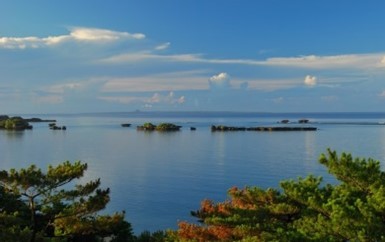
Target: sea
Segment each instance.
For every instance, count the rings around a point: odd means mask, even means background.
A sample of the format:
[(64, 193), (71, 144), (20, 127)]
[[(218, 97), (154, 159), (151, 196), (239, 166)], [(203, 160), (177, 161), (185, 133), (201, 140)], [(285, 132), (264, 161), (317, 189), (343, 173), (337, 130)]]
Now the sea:
[[(66, 126), (66, 130), (50, 130), (47, 123), (32, 123), (34, 129), (22, 131), (0, 131), (0, 169), (4, 170), (24, 168), (34, 164), (45, 170), (48, 165), (56, 165), (67, 160), (72, 162), (79, 160), (88, 164), (88, 169), (82, 179), (76, 182), (82, 183), (100, 178), (102, 188), (111, 188), (111, 201), (101, 214), (108, 214), (125, 211), (127, 221), (131, 223), (135, 233), (171, 229), (177, 229), (180, 221), (196, 222), (196, 218), (191, 216), (190, 212), (199, 209), (201, 200), (208, 199), (218, 202), (228, 200), (227, 191), (232, 187), (258, 186), (265, 189), (270, 187), (280, 189), (279, 185), (281, 180), (296, 179), (309, 175), (322, 176), (324, 183), (338, 183), (318, 161), (320, 155), (330, 149), (351, 154), (356, 157), (377, 159), (385, 166), (385, 113), (276, 113), (212, 112), (154, 112), (136, 111), (132, 112), (60, 114), (19, 114), (25, 118), (55, 119), (57, 126)], [(211, 125), (220, 125), (240, 127), (270, 127), (274, 126), (295, 127), (316, 127), (317, 131), (241, 131), (211, 132)], [(175, 132), (141, 131), (136, 128), (148, 121), (156, 125), (165, 122), (180, 125), (181, 129)], [(130, 123), (131, 127), (121, 127), (122, 123)], [(308, 123), (298, 123), (305, 119)], [(286, 124), (280, 122), (288, 119)]]

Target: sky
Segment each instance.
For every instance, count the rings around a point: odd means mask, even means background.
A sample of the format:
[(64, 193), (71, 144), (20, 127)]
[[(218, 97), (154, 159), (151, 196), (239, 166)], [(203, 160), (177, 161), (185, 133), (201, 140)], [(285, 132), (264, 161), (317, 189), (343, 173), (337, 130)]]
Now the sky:
[(0, 0), (0, 113), (24, 113), (28, 114), (49, 113), (118, 112), (141, 110), (146, 111), (226, 111), (259, 112), (385, 112), (385, 1), (379, 0), (354, 1), (348, 0), (325, 0), (321, 1), (303, 0), (197, 0), (116, 0), (112, 1), (92, 0), (69, 0), (63, 1), (41, 0), (30, 1), (14, 0)]

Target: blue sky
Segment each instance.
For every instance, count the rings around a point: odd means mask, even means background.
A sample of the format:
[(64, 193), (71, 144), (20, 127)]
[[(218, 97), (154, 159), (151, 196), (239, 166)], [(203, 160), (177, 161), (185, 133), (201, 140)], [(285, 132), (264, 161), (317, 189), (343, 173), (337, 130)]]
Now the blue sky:
[(134, 1), (128, 0), (102, 1), (0, 0), (0, 113), (64, 113), (147, 110), (162, 111), (262, 111), (276, 112), (385, 111), (385, 1), (365, 1), (253, 0), (194, 0)]

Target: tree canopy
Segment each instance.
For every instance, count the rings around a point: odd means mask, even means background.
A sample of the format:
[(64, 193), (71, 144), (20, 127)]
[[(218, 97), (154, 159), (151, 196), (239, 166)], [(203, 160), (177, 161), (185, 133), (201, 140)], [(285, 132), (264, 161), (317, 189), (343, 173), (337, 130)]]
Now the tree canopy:
[(229, 200), (216, 203), (210, 200), (204, 200), (199, 210), (191, 213), (200, 220), (198, 224), (183, 222), (179, 223), (179, 228), (174, 235), (181, 241), (335, 241), (385, 241), (385, 174), (380, 168), (380, 162), (372, 159), (354, 158), (349, 154), (343, 152), (339, 157), (335, 151), (327, 150), (326, 154), (321, 155), (320, 161), (336, 179), (336, 184), (325, 184), (322, 178), (311, 175), (295, 180), (288, 180), (280, 182), (280, 189), (262, 189), (257, 187), (231, 188), (228, 192)]
[(28, 129), (32, 129), (32, 127), (28, 122), (28, 121), (19, 116), (13, 117), (11, 117), (0, 115), (0, 129), (15, 130), (21, 130)]
[(71, 184), (76, 180), (82, 178), (88, 166), (79, 161), (72, 163), (67, 161), (55, 166), (49, 166), (47, 171), (45, 172), (33, 165), (25, 169), (5, 171), (0, 171), (0, 187), (1, 215), (0, 228), (2, 241), (17, 241), (12, 238), (17, 238), (23, 241), (35, 241), (44, 237), (48, 238), (53, 237), (74, 241), (86, 238), (107, 237), (118, 239), (123, 237), (127, 239), (132, 236), (131, 225), (124, 220), (124, 212), (101, 216), (96, 213), (104, 208), (109, 201), (109, 189), (100, 189), (100, 178), (83, 184)]

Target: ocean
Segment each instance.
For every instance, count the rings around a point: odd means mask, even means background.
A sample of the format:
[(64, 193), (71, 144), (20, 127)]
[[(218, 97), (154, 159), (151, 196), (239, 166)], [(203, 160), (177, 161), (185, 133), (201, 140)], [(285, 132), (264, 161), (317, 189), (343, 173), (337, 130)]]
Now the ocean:
[[(136, 233), (146, 230), (152, 231), (177, 228), (178, 221), (196, 221), (189, 212), (198, 209), (202, 200), (207, 198), (216, 201), (224, 201), (227, 197), (226, 191), (232, 187), (258, 186), (264, 188), (279, 188), (279, 181), (286, 179), (294, 179), (311, 174), (324, 177), (324, 181), (331, 183), (336, 182), (318, 162), (319, 156), (329, 148), (338, 152), (348, 152), (357, 157), (374, 158), (385, 164), (385, 113), (248, 113), (226, 112), (136, 112), (67, 114), (21, 114), (25, 118), (37, 117), (44, 119), (57, 119), (57, 126), (66, 126), (68, 130), (50, 130), (47, 123), (32, 123), (34, 129), (22, 131), (0, 131), (0, 169), (21, 168), (34, 164), (44, 169), (50, 164), (55, 165), (67, 160), (72, 161), (80, 160), (88, 164), (88, 170), (80, 182), (101, 178), (102, 187), (111, 189), (111, 201), (102, 213), (111, 213), (124, 210)], [(316, 127), (318, 131), (241, 131), (211, 132), (210, 125), (220, 125), (249, 127), (264, 126), (305, 126)], [(179, 132), (147, 132), (135, 130), (137, 126), (146, 122), (156, 124), (168, 122), (183, 126)], [(310, 123), (298, 124), (299, 119), (307, 119)], [(132, 127), (121, 127), (121, 123), (130, 123)], [(288, 124), (277, 123), (285, 119), (289, 120)]]

